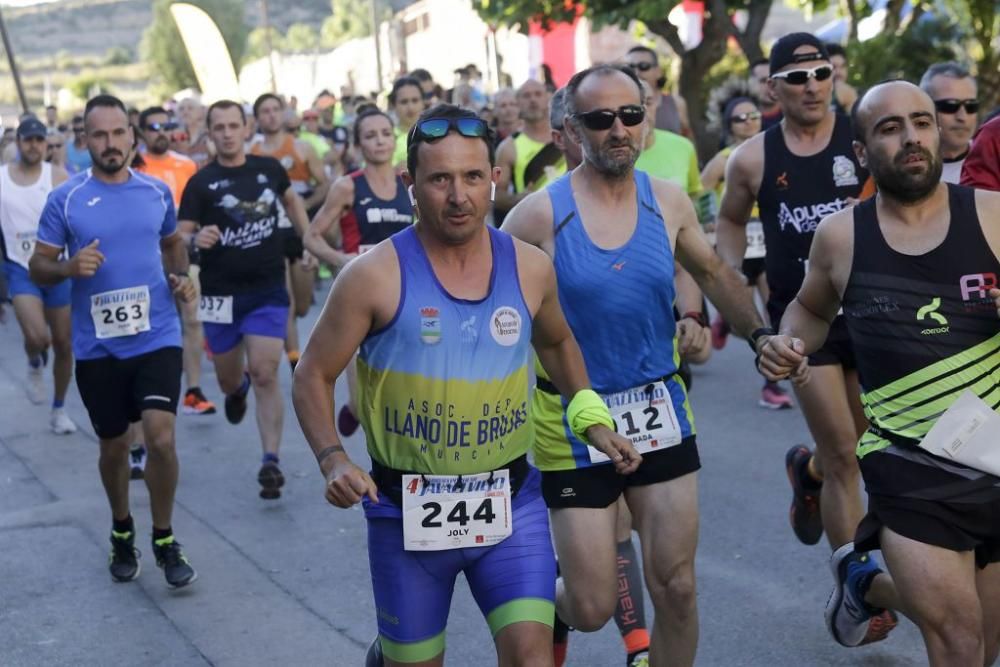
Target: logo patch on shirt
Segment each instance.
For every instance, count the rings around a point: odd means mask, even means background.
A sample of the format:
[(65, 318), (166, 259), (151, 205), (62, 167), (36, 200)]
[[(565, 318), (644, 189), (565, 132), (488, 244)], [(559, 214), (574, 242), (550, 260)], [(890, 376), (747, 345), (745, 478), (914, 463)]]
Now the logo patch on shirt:
[(88, 207), (92, 207), (99, 203), (101, 199), (102, 198), (98, 196), (91, 199), (86, 203)]
[(432, 345), (440, 342), (442, 333), (440, 316), (438, 308), (429, 307), (425, 307), (420, 309), (421, 317), (421, 321), (420, 330), (421, 340), (426, 344)]
[(922, 307), (917, 311), (916, 318), (919, 322), (928, 319), (933, 320), (939, 327), (928, 328), (921, 331), (921, 335), (930, 335), (945, 334), (949, 333), (950, 329), (947, 318), (941, 314), (937, 312), (941, 305), (941, 301), (940, 297), (934, 297), (930, 303)]
[(267, 184), (268, 182), (266, 175), (262, 173), (258, 173), (257, 176), (257, 183), (260, 184)]
[(359, 201), (359, 205), (364, 206), (371, 202), (373, 198), (369, 197), (365, 197)]
[(841, 155), (834, 156), (833, 167), (833, 178), (837, 187), (851, 186), (859, 184), (854, 163), (848, 157)]
[(521, 329), (521, 317), (517, 310), (505, 306), (501, 306), (495, 310), (491, 318), (490, 328), (493, 339), (499, 344), (506, 347), (514, 345), (519, 341)]
[(779, 190), (787, 190), (789, 187), (789, 182), (787, 172), (783, 172), (777, 176), (775, 183), (776, 188)]
[(462, 322), (460, 326), (461, 338), (461, 342), (466, 343), (475, 344), (478, 339), (478, 331), (476, 327), (477, 318), (473, 315), (469, 319)]

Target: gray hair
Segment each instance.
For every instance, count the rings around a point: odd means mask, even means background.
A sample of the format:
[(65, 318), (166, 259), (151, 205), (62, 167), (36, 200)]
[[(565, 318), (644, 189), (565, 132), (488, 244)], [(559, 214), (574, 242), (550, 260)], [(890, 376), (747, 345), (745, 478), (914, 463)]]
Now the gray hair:
[(939, 76), (944, 76), (949, 78), (958, 79), (971, 78), (970, 70), (960, 63), (952, 61), (932, 64), (925, 72), (921, 78), (919, 85), (921, 89), (930, 94), (931, 90), (931, 82), (934, 77)]
[(567, 114), (566, 103), (566, 88), (564, 87), (557, 90), (552, 96), (550, 100), (549, 115), (549, 121), (552, 129), (561, 130), (564, 126), (565, 118)]

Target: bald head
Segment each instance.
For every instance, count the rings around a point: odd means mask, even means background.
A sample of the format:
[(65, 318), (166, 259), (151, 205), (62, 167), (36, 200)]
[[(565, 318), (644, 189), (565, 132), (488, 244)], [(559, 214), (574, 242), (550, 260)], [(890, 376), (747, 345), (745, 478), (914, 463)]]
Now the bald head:
[(876, 130), (892, 119), (928, 117), (933, 120), (935, 116), (934, 103), (927, 93), (917, 86), (901, 79), (878, 84), (869, 89), (857, 102), (852, 112), (852, 122), (857, 140), (862, 143), (867, 143), (872, 131)]
[(528, 80), (519, 87), (516, 94), (520, 117), (527, 123), (538, 123), (542, 121), (547, 121), (549, 94), (543, 83), (535, 80)]

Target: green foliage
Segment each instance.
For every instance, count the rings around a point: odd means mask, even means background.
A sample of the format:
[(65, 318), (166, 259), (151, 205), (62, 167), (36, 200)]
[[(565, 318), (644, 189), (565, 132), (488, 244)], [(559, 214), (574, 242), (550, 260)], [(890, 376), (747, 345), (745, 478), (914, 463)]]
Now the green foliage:
[[(325, 49), (331, 49), (348, 40), (371, 35), (371, 8), (369, 0), (331, 0), (331, 16), (324, 20), (320, 30), (320, 44)], [(385, 20), (391, 15), (391, 10), (383, 3), (377, 12), (380, 21)]]
[(272, 26), (265, 29), (261, 27), (255, 29), (250, 32), (247, 39), (247, 43), (244, 55), (244, 62), (246, 62), (268, 56), (269, 51), (268, 36), (270, 36), (270, 48), (276, 51), (281, 51), (284, 39), (280, 32)]
[[(142, 54), (154, 71), (172, 90), (197, 86), (197, 79), (180, 35), (169, 9), (172, 0), (155, 0), (153, 7), (153, 21), (144, 34), (142, 42)], [(216, 23), (222, 35), (234, 64), (240, 64), (246, 46), (248, 29), (244, 21), (244, 3), (240, 0), (187, 0), (192, 4), (202, 8)]]
[(111, 66), (120, 65), (126, 65), (134, 62), (134, 57), (132, 52), (126, 48), (118, 46), (120, 47), (113, 47), (108, 50), (103, 60), (103, 64)]
[(283, 50), (297, 53), (310, 52), (318, 48), (320, 40), (319, 34), (313, 26), (303, 23), (297, 23), (290, 26), (283, 41)]
[(81, 100), (87, 100), (94, 94), (100, 92), (109, 92), (109, 87), (107, 82), (103, 78), (92, 72), (87, 72), (76, 77), (67, 83), (66, 88), (77, 98)]
[(900, 78), (915, 82), (919, 81), (924, 71), (933, 63), (951, 60), (968, 60), (958, 47), (968, 36), (964, 29), (948, 17), (937, 16), (916, 23), (898, 35), (884, 34), (863, 42), (848, 45), (848, 60), (850, 68), (849, 82), (861, 91), (885, 79)]

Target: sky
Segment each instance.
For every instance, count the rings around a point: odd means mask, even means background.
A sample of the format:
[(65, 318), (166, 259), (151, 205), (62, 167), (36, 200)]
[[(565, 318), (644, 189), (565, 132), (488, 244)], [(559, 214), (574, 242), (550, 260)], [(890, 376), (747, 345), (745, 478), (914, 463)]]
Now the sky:
[(53, 1), (55, 0), (0, 0), (0, 6), (13, 6), (17, 7), (35, 5)]

